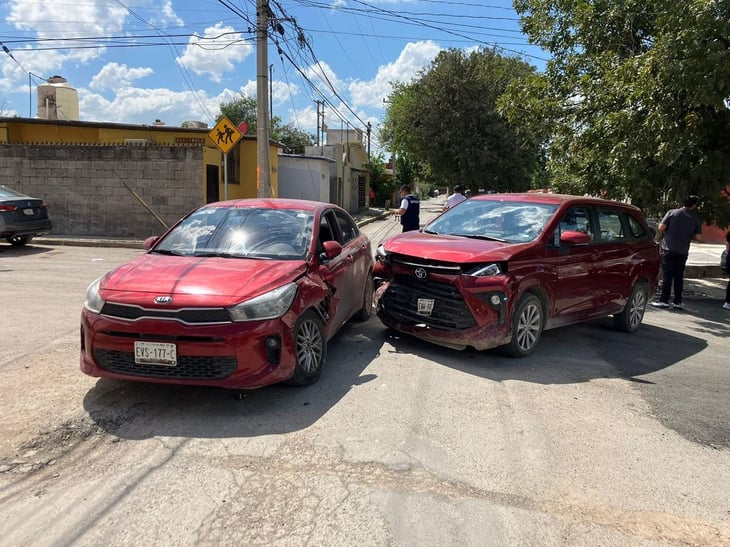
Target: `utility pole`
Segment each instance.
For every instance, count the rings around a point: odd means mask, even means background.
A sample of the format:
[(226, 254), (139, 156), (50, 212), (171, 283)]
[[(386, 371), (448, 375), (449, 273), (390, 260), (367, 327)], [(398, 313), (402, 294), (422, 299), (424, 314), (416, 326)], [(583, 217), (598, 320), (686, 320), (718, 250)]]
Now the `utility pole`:
[(273, 133), (273, 69), (274, 65), (270, 63), (269, 68), (269, 114), (271, 126), (270, 128)]
[[(316, 100), (317, 124), (317, 146), (321, 146), (323, 140), (324, 130), (323, 126), (325, 122), (321, 119), (320, 106), (322, 106), (323, 111), (323, 101)], [(321, 139), (320, 134), (322, 137)]]
[(269, 120), (268, 83), (268, 53), (267, 32), (269, 17), (269, 0), (257, 0), (257, 196), (263, 198), (272, 197), (269, 151)]

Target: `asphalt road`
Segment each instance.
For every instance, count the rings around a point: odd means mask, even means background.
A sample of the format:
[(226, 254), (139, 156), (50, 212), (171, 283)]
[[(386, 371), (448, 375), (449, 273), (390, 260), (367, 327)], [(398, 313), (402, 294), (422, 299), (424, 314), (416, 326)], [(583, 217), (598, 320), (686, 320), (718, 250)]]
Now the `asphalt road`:
[[(687, 296), (685, 313), (648, 309), (644, 326), (631, 336), (613, 331), (608, 319), (546, 332), (536, 353), (525, 359), (510, 359), (493, 352), (453, 351), (386, 331), (376, 318), (347, 326), (331, 343), (328, 364), (319, 383), (304, 389), (277, 386), (246, 392), (119, 382), (89, 378), (78, 371), (79, 315), (87, 283), (141, 251), (133, 249), (36, 245), (22, 250), (0, 245), (0, 292), (4, 341), (0, 354), (0, 545), (366, 545), (441, 546), (528, 545), (730, 545), (730, 383), (728, 314), (721, 309), (715, 293), (696, 283)], [(390, 218), (363, 227), (376, 243), (399, 229)], [(425, 201), (424, 217), (438, 208)]]

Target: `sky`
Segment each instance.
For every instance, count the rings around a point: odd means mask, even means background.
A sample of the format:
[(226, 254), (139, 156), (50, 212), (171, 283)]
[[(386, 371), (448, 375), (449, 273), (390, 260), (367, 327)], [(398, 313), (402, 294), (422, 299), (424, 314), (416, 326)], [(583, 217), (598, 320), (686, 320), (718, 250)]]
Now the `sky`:
[[(255, 98), (257, 89), (256, 0), (5, 0), (0, 8), (0, 116), (37, 117), (37, 87), (53, 75), (61, 76), (78, 92), (81, 121), (151, 124), (159, 120), (172, 127), (187, 121), (202, 121), (212, 128), (223, 104), (243, 94)], [(269, 99), (273, 115), (315, 136), (318, 125), (318, 102), (322, 104), (325, 125), (333, 129), (365, 128), (368, 121), (373, 127), (373, 145), (377, 151), (377, 130), (393, 82), (409, 82), (430, 65), (440, 50), (454, 48), (470, 51), (478, 47), (495, 47), (503, 55), (518, 56), (541, 70), (548, 55), (528, 43), (519, 26), (518, 17), (509, 0), (268, 0), (271, 14), (267, 53)]]

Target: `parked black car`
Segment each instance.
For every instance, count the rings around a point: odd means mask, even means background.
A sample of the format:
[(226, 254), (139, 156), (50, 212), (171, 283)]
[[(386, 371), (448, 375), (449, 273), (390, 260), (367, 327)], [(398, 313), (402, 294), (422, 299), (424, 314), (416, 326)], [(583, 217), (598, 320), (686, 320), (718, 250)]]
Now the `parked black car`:
[(42, 235), (52, 230), (52, 222), (48, 212), (47, 204), (41, 199), (28, 196), (0, 184), (0, 237), (6, 239), (12, 246), (23, 246), (30, 242), (33, 237)]

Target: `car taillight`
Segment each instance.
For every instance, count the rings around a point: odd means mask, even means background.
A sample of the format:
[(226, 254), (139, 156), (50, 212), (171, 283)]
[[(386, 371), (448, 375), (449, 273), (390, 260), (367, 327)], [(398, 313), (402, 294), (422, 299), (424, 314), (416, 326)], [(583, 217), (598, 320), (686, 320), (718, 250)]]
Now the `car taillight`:
[(0, 204), (0, 211), (14, 211), (18, 209), (18, 207), (14, 205), (10, 204)]

